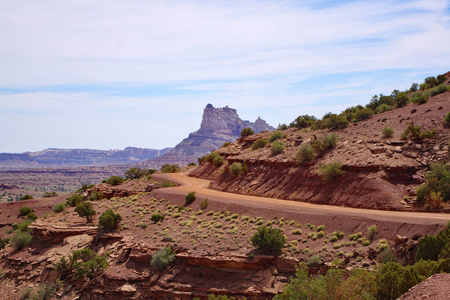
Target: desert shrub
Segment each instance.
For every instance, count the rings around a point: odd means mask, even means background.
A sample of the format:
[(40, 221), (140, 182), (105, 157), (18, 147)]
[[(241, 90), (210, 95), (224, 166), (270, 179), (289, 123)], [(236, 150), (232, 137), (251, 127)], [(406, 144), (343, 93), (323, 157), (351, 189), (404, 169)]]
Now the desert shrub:
[(91, 188), (95, 186), (94, 184), (89, 185), (86, 183), (84, 184), (82, 184), (81, 188), (78, 189), (77, 192), (82, 192), (86, 191)]
[(254, 134), (254, 131), (250, 128), (244, 128), (241, 132), (241, 137), (243, 138)]
[(34, 212), (32, 211), (34, 210), (29, 207), (21, 207), (20, 210), (20, 215), (24, 216), (29, 215), (27, 214)]
[(367, 228), (368, 236), (369, 240), (372, 241), (373, 241), (375, 234), (376, 236), (377, 231), (377, 227), (376, 225), (372, 225)]
[(446, 81), (446, 77), (445, 74), (440, 74), (442, 75), (438, 75), (437, 78), (436, 76), (437, 82), (439, 85), (444, 83)]
[(314, 159), (316, 155), (312, 147), (308, 144), (304, 144), (298, 149), (295, 155), (297, 161), (301, 164), (307, 161)]
[(95, 216), (96, 212), (92, 207), (92, 203), (89, 201), (83, 201), (78, 204), (75, 209), (75, 212), (77, 212), (79, 216), (85, 218), (87, 222), (87, 223), (91, 223), (93, 220)]
[(403, 268), (400, 264), (393, 262), (389, 262), (383, 265), (382, 265), (381, 269), (376, 272), (377, 282), (377, 299), (396, 299), (406, 292), (413, 286), (421, 282), (421, 279), (418, 273), (413, 269), (408, 269)]
[(299, 129), (310, 127), (313, 123), (317, 121), (317, 119), (313, 116), (306, 115), (302, 115), (298, 117), (294, 120), (294, 121), (290, 123), (290, 127), (295, 127)]
[(444, 120), (447, 126), (449, 126), (450, 124), (450, 112), (446, 114), (444, 118)]
[(272, 155), (276, 155), (282, 153), (284, 151), (285, 147), (285, 143), (283, 141), (279, 141), (277, 140), (272, 144), (271, 149), (271, 151)]
[(114, 230), (119, 228), (119, 225), (122, 220), (122, 218), (120, 214), (119, 213), (115, 214), (112, 209), (109, 209), (104, 212), (103, 212), (99, 218), (99, 225), (104, 228)]
[(392, 137), (394, 133), (394, 129), (391, 127), (384, 127), (382, 131), (382, 135), (384, 138), (388, 138)]
[(229, 170), (230, 174), (234, 176), (239, 175), (242, 171), (243, 170), (242, 165), (241, 163), (233, 163), (229, 168)]
[(410, 86), (410, 91), (413, 92), (417, 91), (419, 87), (419, 84), (417, 83), (412, 83), (411, 88)]
[(15, 234), (11, 239), (10, 242), (12, 246), (16, 251), (21, 249), (26, 246), (30, 244), (33, 238), (33, 237), (30, 233), (26, 231), (17, 230), (16, 229)]
[(433, 191), (428, 196), (426, 200), (425, 208), (432, 210), (436, 210), (442, 208), (443, 206), (442, 204), (443, 200), (442, 193)]
[(186, 196), (185, 198), (186, 202), (185, 201), (185, 206), (190, 204), (194, 202), (196, 199), (195, 192), (189, 192)]
[(26, 220), (30, 222), (32, 222), (36, 220), (38, 218), (36, 214), (32, 212), (26, 215)]
[(75, 194), (67, 198), (66, 203), (67, 205), (71, 207), (75, 207), (84, 200), (84, 199), (83, 195), (79, 194)]
[(318, 123), (316, 122), (319, 129), (324, 129), (328, 128), (333, 129), (342, 129), (348, 127), (349, 121), (343, 116), (339, 116), (335, 114), (328, 114)]
[(269, 142), (271, 143), (277, 140), (282, 138), (283, 137), (283, 133), (280, 131), (275, 131), (269, 138)]
[(200, 204), (199, 207), (201, 210), (205, 210), (208, 206), (209, 205), (208, 201), (209, 200), (205, 198)]
[(156, 213), (151, 216), (151, 221), (155, 223), (157, 223), (164, 220), (164, 215), (162, 214)]
[(253, 245), (259, 249), (265, 252), (274, 254), (279, 253), (286, 242), (286, 238), (281, 231), (281, 230), (264, 226), (257, 227), (257, 231), (250, 239)]
[(43, 198), (49, 198), (58, 196), (58, 194), (54, 191), (50, 192), (46, 192), (44, 193)]
[(407, 127), (402, 134), (402, 138), (406, 139), (409, 138), (414, 140), (431, 139), (435, 137), (437, 133), (436, 129), (432, 129), (423, 131), (421, 127), (419, 126), (415, 126), (409, 123)]
[(279, 124), (277, 128), (277, 130), (285, 130), (289, 128), (287, 124)]
[(342, 169), (342, 164), (339, 162), (333, 162), (329, 164), (324, 164), (319, 167), (319, 174), (322, 178), (322, 181), (327, 184), (332, 182), (342, 175), (346, 173)]
[(437, 79), (433, 76), (432, 76), (425, 78), (424, 83), (428, 85), (426, 86), (429, 88), (436, 86), (438, 83)]
[(268, 140), (266, 139), (259, 139), (255, 141), (254, 142), (252, 145), (251, 149), (253, 150), (257, 150), (264, 147), (268, 144)]
[(329, 150), (335, 147), (337, 140), (337, 135), (333, 133), (333, 134), (324, 135), (321, 139), (316, 139), (311, 142), (311, 146), (314, 150), (316, 157), (320, 157), (324, 154)]
[(9, 244), (9, 243), (11, 239), (9, 238), (2, 238), (4, 239), (0, 239), (0, 250), (4, 248), (5, 248), (6, 245)]
[(152, 267), (156, 268), (163, 269), (169, 266), (173, 263), (175, 259), (175, 255), (172, 251), (170, 247), (167, 247), (167, 248), (159, 250), (152, 256), (151, 263)]
[(425, 200), (431, 192), (431, 190), (428, 185), (429, 184), (423, 184), (416, 188), (416, 198), (418, 202), (424, 202)]
[(108, 267), (108, 262), (105, 257), (97, 255), (98, 254), (88, 249), (76, 250), (72, 255), (68, 255), (68, 261), (64, 255), (59, 262), (55, 264), (54, 269), (60, 272), (63, 278), (69, 276), (73, 276), (73, 279), (77, 280), (81, 280), (86, 277), (91, 280), (98, 275), (104, 270)]
[(421, 91), (422, 90), (426, 90), (427, 88), (427, 84), (425, 83), (423, 83), (419, 85)]
[(21, 223), (14, 223), (12, 226), (15, 231), (28, 232), (30, 233), (32, 231), (28, 229), (29, 225), (31, 225), (31, 222), (28, 220), (27, 220)]
[(213, 166), (218, 167), (224, 164), (225, 160), (226, 159), (222, 156), (219, 155), (217, 156), (213, 159), (212, 164)]
[(180, 169), (179, 165), (177, 164), (164, 164), (160, 169), (161, 173), (177, 173)]
[(419, 240), (419, 243), (415, 258), (416, 262), (422, 259), (425, 260), (437, 260), (442, 251), (447, 244), (450, 243), (450, 229), (448, 228), (435, 235), (426, 236)]
[(119, 176), (112, 176), (108, 179), (107, 179), (106, 183), (111, 184), (109, 185), (116, 186), (122, 184), (124, 182), (124, 178), (123, 178)]
[(332, 133), (330, 134), (324, 135), (321, 139), (323, 143), (325, 146), (326, 150), (328, 150), (334, 148), (336, 144), (338, 136), (334, 133)]
[(143, 177), (148, 176), (152, 174), (157, 171), (154, 169), (145, 169), (137, 167), (133, 167), (125, 171), (125, 178), (129, 180), (138, 179), (139, 179)]
[(377, 107), (376, 106), (375, 113), (377, 114), (392, 110), (394, 108), (391, 106), (386, 104), (382, 104)]
[(174, 187), (176, 186), (176, 184), (170, 181), (165, 181), (160, 184), (161, 188)]
[(216, 152), (212, 152), (207, 155), (203, 157), (204, 159), (205, 160), (211, 164), (213, 163), (213, 161), (215, 158), (220, 156), (220, 154)]
[(417, 195), (417, 200), (420, 202), (424, 202), (424, 200), (429, 200), (432, 192), (440, 192), (442, 197), (442, 201), (446, 201), (450, 200), (450, 165), (446, 164), (438, 163), (436, 164), (431, 164), (430, 169), (425, 176), (427, 183), (420, 186), (416, 189)]
[(353, 114), (353, 118), (358, 121), (366, 120), (367, 119), (374, 114), (374, 111), (372, 109), (368, 108), (364, 108), (359, 110), (358, 110)]
[(25, 200), (34, 199), (31, 195), (27, 194), (21, 197), (21, 200)]
[(231, 145), (231, 142), (227, 141), (228, 142), (224, 142), (224, 144), (220, 147), (227, 147)]
[(446, 92), (448, 89), (448, 88), (445, 84), (441, 84), (441, 85), (435, 87), (430, 90), (430, 95), (433, 96)]
[(397, 109), (398, 108), (405, 106), (410, 100), (406, 93), (405, 92), (401, 92), (397, 94), (397, 95), (394, 99)]
[(308, 259), (308, 263), (307, 263), (309, 267), (317, 267), (322, 263), (321, 259), (317, 256), (312, 256)]
[(429, 97), (424, 93), (419, 92), (419, 93), (414, 94), (411, 98), (411, 102), (412, 102), (419, 105), (422, 104), (426, 103), (428, 101)]
[(246, 174), (250, 171), (249, 170), (247, 166), (245, 160), (242, 164), (242, 173)]
[(295, 275), (291, 280), (282, 293), (275, 296), (273, 300), (284, 300), (299, 299), (303, 300), (310, 299), (375, 299), (376, 290), (376, 278), (373, 272), (364, 269), (354, 268), (347, 277), (343, 269), (329, 269), (326, 275), (309, 275), (306, 265), (300, 265)]
[(94, 201), (101, 199), (103, 199), (105, 196), (103, 192), (99, 191), (92, 191), (89, 195), (89, 200)]

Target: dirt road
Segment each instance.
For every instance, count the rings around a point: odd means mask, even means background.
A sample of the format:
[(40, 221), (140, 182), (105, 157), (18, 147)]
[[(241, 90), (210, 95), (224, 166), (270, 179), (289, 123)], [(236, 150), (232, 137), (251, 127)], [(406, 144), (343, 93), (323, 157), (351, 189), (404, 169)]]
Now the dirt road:
[(185, 195), (189, 192), (195, 191), (197, 196), (228, 204), (251, 206), (254, 210), (261, 209), (266, 209), (275, 210), (288, 213), (297, 213), (320, 216), (325, 216), (329, 218), (334, 216), (342, 218), (349, 217), (353, 219), (358, 218), (370, 219), (379, 221), (410, 224), (435, 225), (442, 225), (447, 223), (450, 219), (450, 214), (440, 213), (405, 212), (362, 209), (325, 205), (321, 205), (268, 198), (236, 194), (213, 190), (208, 188), (210, 181), (208, 180), (190, 177), (185, 173), (174, 173), (170, 174), (161, 174), (156, 176), (179, 183), (181, 186), (175, 188), (165, 189), (165, 193), (169, 193), (179, 195)]

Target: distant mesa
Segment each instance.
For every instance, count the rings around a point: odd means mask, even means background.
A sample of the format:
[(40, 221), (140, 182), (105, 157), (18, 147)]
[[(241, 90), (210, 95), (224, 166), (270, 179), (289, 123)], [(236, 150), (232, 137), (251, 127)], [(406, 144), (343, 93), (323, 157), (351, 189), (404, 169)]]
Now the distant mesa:
[(44, 168), (90, 166), (101, 166), (117, 164), (130, 164), (148, 160), (165, 154), (174, 148), (166, 148), (161, 150), (131, 147), (128, 147), (123, 150), (105, 150), (83, 149), (58, 149), (52, 148), (41, 151), (33, 152), (28, 152), (16, 154), (12, 153), (0, 153), (0, 169), (6, 170), (34, 168)]
[(236, 109), (230, 108), (226, 106), (222, 108), (214, 108), (212, 104), (207, 104), (204, 110), (202, 119), (200, 129), (192, 133), (185, 139), (175, 146), (175, 148), (166, 154), (146, 162), (145, 165), (154, 167), (158, 167), (165, 163), (178, 164), (181, 166), (186, 165), (191, 162), (196, 162), (198, 158), (220, 147), (226, 142), (233, 142), (240, 137), (241, 131), (245, 128), (250, 128), (256, 133), (264, 131), (272, 131), (276, 129), (259, 117), (255, 122), (251, 122), (242, 120), (237, 113)]

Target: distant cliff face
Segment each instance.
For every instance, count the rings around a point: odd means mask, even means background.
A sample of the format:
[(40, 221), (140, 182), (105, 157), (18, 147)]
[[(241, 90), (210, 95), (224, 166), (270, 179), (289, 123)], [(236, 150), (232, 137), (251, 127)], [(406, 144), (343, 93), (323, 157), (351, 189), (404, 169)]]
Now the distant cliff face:
[(271, 131), (276, 130), (259, 117), (255, 122), (244, 121), (240, 118), (235, 109), (227, 107), (221, 108), (215, 108), (209, 103), (204, 110), (202, 119), (200, 129), (190, 134), (187, 138), (182, 141), (170, 152), (162, 156), (148, 162), (149, 165), (158, 167), (165, 163), (185, 165), (191, 162), (196, 162), (198, 158), (214, 150), (219, 148), (226, 142), (233, 142), (240, 137), (241, 131), (245, 128), (251, 128), (256, 133), (264, 131)]
[(134, 163), (158, 157), (172, 150), (174, 148), (167, 148), (162, 150), (141, 148), (132, 147), (128, 147), (123, 150), (103, 150), (81, 149), (48, 149), (36, 152), (29, 152), (17, 154), (9, 153), (0, 153), (0, 169), (19, 169), (32, 168), (61, 167), (88, 166), (93, 165), (97, 166), (101, 165), (124, 164)]

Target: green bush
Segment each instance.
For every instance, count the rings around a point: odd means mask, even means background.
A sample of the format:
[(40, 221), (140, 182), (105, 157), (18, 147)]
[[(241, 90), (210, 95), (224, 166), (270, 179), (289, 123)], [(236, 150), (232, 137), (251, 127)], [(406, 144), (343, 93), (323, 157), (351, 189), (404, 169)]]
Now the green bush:
[(163, 269), (171, 265), (175, 260), (175, 255), (172, 251), (170, 247), (165, 248), (167, 249), (162, 249), (158, 251), (152, 256), (151, 263), (152, 267), (160, 269)]
[(391, 106), (386, 104), (382, 104), (377, 107), (376, 106), (375, 113), (377, 114), (392, 110), (394, 108)]
[(213, 161), (215, 158), (220, 156), (220, 154), (216, 152), (212, 152), (202, 158), (211, 164), (213, 163)]
[(88, 249), (76, 250), (72, 255), (69, 255), (69, 261), (63, 256), (58, 263), (55, 264), (54, 268), (62, 274), (62, 278), (72, 275), (75, 280), (81, 280), (86, 277), (91, 280), (98, 275), (104, 270), (108, 267), (108, 262), (105, 257), (97, 255), (98, 254)]
[(108, 179), (107, 179), (106, 183), (111, 184), (109, 185), (116, 186), (122, 184), (124, 182), (124, 178), (123, 178), (119, 176), (112, 176)]
[(157, 213), (153, 214), (151, 217), (151, 221), (155, 223), (157, 223), (164, 220), (164, 215)]
[(53, 208), (53, 210), (56, 214), (57, 213), (63, 212), (66, 208), (66, 203), (64, 202), (59, 202), (61, 203), (57, 203)]
[(137, 167), (133, 167), (131, 168), (125, 172), (125, 178), (129, 180), (138, 179), (148, 176), (152, 174), (157, 171), (154, 169), (145, 169)]
[(382, 131), (382, 135), (384, 138), (388, 138), (392, 137), (394, 133), (394, 129), (391, 127), (384, 127)]
[(76, 212), (77, 212), (79, 216), (85, 218), (87, 222), (87, 223), (91, 223), (93, 220), (95, 216), (96, 212), (92, 207), (92, 203), (88, 201), (84, 201), (86, 202), (81, 202), (76, 206), (75, 211)]
[(310, 126), (318, 120), (313, 116), (306, 115), (302, 115), (298, 117), (291, 123), (290, 122), (290, 127), (295, 127), (299, 129), (305, 128)]
[(430, 90), (430, 94), (431, 96), (435, 96), (442, 93), (446, 92), (448, 89), (448, 88), (445, 84), (441, 84), (441, 85), (435, 87)]
[(449, 112), (445, 115), (444, 120), (447, 126), (449, 126), (450, 124), (450, 112)]
[(431, 192), (431, 190), (428, 184), (423, 184), (416, 188), (416, 198), (419, 203), (423, 203), (430, 194)]
[(422, 260), (420, 259), (427, 260), (437, 260), (442, 251), (450, 242), (450, 229), (447, 228), (436, 235), (426, 236), (419, 240), (419, 245), (416, 254), (415, 258), (416, 262)]
[(105, 197), (104, 193), (100, 191), (91, 191), (91, 193), (89, 195), (89, 200), (94, 201), (102, 199)]
[(257, 231), (250, 239), (253, 245), (257, 248), (265, 252), (274, 254), (279, 253), (286, 242), (286, 238), (281, 231), (281, 230), (264, 226), (257, 227)]
[(333, 162), (329, 164), (324, 164), (319, 167), (319, 174), (322, 178), (322, 181), (327, 184), (332, 182), (342, 175), (346, 173), (342, 169), (342, 164), (339, 162)]
[(21, 197), (21, 200), (25, 200), (34, 199), (31, 195), (27, 194)]
[(243, 138), (254, 134), (254, 131), (250, 128), (244, 128), (241, 132), (241, 137)]
[(176, 184), (170, 181), (165, 181), (160, 184), (161, 188), (175, 187), (176, 185)]
[(396, 105), (397, 108), (404, 107), (410, 100), (406, 93), (404, 92), (400, 92), (394, 99), (394, 101)]
[(277, 130), (287, 130), (289, 128), (288, 125), (284, 124), (279, 124), (277, 128)]
[(21, 223), (14, 223), (13, 226), (12, 226), (15, 231), (27, 232), (29, 233), (32, 231), (28, 229), (29, 225), (31, 225), (31, 222), (28, 220)]
[(441, 192), (442, 197), (445, 202), (450, 200), (450, 165), (446, 164), (436, 163), (438, 164), (431, 164), (430, 169), (425, 176), (427, 183), (420, 186), (416, 189), (417, 196), (417, 200), (422, 203), (426, 200), (431, 196), (432, 192)]
[(32, 212), (26, 215), (26, 220), (32, 222), (36, 220), (38, 218), (36, 214)]
[(283, 137), (283, 133), (280, 131), (275, 131), (269, 138), (269, 142), (271, 143), (277, 140), (282, 138)]
[(299, 164), (301, 164), (307, 161), (314, 159), (316, 156), (316, 155), (311, 145), (307, 144), (303, 144), (298, 150), (295, 155), (296, 159), (297, 160)]
[(79, 194), (75, 194), (67, 198), (66, 202), (67, 206), (74, 207), (75, 207), (84, 200), (84, 199), (83, 195)]
[(419, 141), (425, 139), (431, 139), (435, 137), (437, 133), (436, 129), (434, 129), (422, 131), (422, 128), (419, 126), (415, 126), (409, 123), (407, 127), (402, 134), (402, 138), (405, 139), (409, 138), (414, 140), (418, 140)]
[(410, 91), (413, 92), (417, 91), (419, 87), (419, 84), (417, 83), (413, 83), (410, 88)]
[(368, 108), (364, 108), (357, 111), (353, 114), (353, 118), (358, 121), (366, 120), (367, 119), (374, 114), (374, 111), (372, 109)]
[(253, 150), (257, 150), (264, 147), (268, 144), (268, 140), (266, 139), (259, 139), (255, 141), (254, 142), (252, 145), (251, 149)]
[(196, 199), (195, 192), (191, 192), (187, 194), (185, 198), (186, 202), (185, 201), (185, 206), (190, 204), (194, 202)]
[(329, 269), (326, 275), (309, 275), (307, 267), (302, 263), (296, 273), (282, 293), (275, 296), (273, 300), (286, 300), (297, 299), (301, 300), (314, 299), (363, 299), (370, 300), (375, 299), (376, 291), (376, 278), (372, 271), (356, 268), (352, 269), (348, 275), (342, 269)]
[(317, 256), (311, 256), (308, 260), (308, 266), (311, 267), (317, 267), (322, 263), (321, 259)]
[(242, 172), (243, 168), (241, 163), (233, 163), (229, 168), (229, 173), (234, 176), (238, 175)]
[(419, 85), (420, 89), (422, 90), (426, 90), (427, 88), (427, 84), (425, 83), (423, 83)]
[(43, 198), (49, 198), (58, 196), (58, 194), (54, 191), (50, 192), (46, 192), (44, 193)]
[(29, 215), (27, 214), (34, 212), (32, 211), (34, 210), (29, 207), (21, 207), (20, 210), (20, 215), (24, 216)]
[(205, 210), (208, 206), (209, 204), (208, 199), (205, 198), (200, 204), (199, 208), (202, 210)]
[(177, 164), (164, 164), (160, 169), (161, 173), (177, 173), (180, 169), (179, 165)]
[[(316, 122), (319, 129), (324, 129), (328, 128), (333, 129), (342, 129), (348, 127), (349, 121), (343, 116), (339, 116), (335, 114), (328, 114), (324, 116), (324, 117), (320, 122)], [(317, 126), (312, 126), (315, 127)]]
[(231, 142), (227, 141), (228, 142), (224, 142), (224, 144), (220, 147), (227, 147), (231, 145)]
[(217, 156), (213, 159), (212, 164), (214, 167), (218, 167), (223, 165), (225, 161), (225, 158), (224, 157), (219, 155), (220, 156)]
[(272, 144), (271, 149), (271, 151), (272, 155), (276, 155), (282, 153), (284, 151), (285, 147), (285, 143), (283, 141), (279, 141), (277, 140)]
[(25, 231), (16, 230), (15, 233), (15, 234), (11, 239), (10, 241), (12, 246), (16, 251), (21, 249), (26, 246), (30, 244), (33, 238), (33, 237), (29, 232)]
[(109, 209), (104, 212), (103, 212), (99, 218), (99, 225), (104, 228), (113, 230), (118, 229), (121, 221), (122, 221), (122, 217), (119, 213), (115, 214), (112, 209)]
[(9, 244), (11, 239), (9, 238), (2, 238), (4, 239), (0, 239), (0, 250), (4, 248), (5, 248), (6, 245)]
[(419, 93), (414, 94), (411, 98), (411, 102), (412, 102), (419, 105), (422, 104), (426, 103), (428, 101), (429, 97), (424, 93), (419, 92)]
[(377, 230), (377, 226), (373, 224), (374, 225), (369, 226), (367, 229), (368, 233), (368, 237), (370, 241), (374, 241), (373, 240), (378, 231)]

